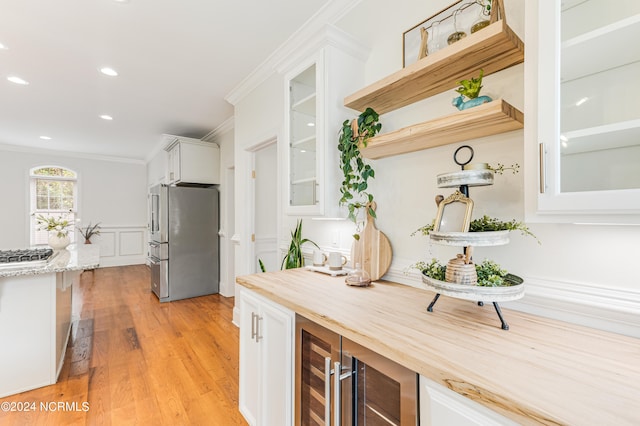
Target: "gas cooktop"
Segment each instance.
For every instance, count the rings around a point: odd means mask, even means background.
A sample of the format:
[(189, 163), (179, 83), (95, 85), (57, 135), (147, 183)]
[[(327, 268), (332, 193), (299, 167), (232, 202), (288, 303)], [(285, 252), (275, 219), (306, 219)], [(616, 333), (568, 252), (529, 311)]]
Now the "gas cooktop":
[(37, 266), (41, 264), (46, 264), (48, 258), (53, 254), (53, 250), (49, 248), (36, 248), (32, 249), (4, 250), (0, 250), (0, 268), (6, 267), (17, 266), (15, 267)]

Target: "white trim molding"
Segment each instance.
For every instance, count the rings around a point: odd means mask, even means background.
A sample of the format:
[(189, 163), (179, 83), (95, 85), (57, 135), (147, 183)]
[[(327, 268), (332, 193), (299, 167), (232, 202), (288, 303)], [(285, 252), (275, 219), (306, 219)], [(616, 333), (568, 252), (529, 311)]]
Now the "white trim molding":
[[(283, 63), (290, 63), (290, 58), (294, 57), (298, 59), (307, 55), (317, 50), (318, 35), (322, 35), (328, 24), (336, 23), (362, 0), (331, 0), (296, 31), (277, 49), (225, 97), (226, 101), (233, 105), (237, 105), (246, 95), (250, 93), (277, 70), (283, 68)], [(345, 39), (350, 38), (355, 42), (353, 38), (344, 33)], [(368, 54), (368, 49), (361, 49), (360, 54), (365, 50)], [(341, 31), (334, 27), (335, 31)]]
[(221, 135), (230, 131), (235, 128), (234, 115), (226, 120), (202, 138), (201, 140), (205, 142), (216, 142), (216, 139)]

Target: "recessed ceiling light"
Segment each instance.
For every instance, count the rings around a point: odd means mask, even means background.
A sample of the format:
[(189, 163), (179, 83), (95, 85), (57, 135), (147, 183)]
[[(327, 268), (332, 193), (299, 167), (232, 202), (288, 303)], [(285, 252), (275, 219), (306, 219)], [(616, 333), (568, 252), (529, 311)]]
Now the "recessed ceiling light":
[(51, 140), (52, 138), (48, 136), (40, 136), (40, 139), (47, 140)]
[(130, 1), (128, 0), (114, 0), (115, 2), (120, 3), (127, 3)]
[(108, 76), (117, 76), (118, 74), (118, 72), (113, 69), (109, 67), (104, 67), (100, 69), (100, 72)]
[(25, 80), (16, 76), (10, 76), (6, 78), (8, 79), (7, 80), (16, 84), (24, 85), (28, 85), (30, 83)]
[(8, 49), (4, 44), (0, 43), (0, 50), (7, 49)]
[(113, 120), (113, 117), (109, 115), (100, 115), (100, 119), (101, 118), (105, 120)]

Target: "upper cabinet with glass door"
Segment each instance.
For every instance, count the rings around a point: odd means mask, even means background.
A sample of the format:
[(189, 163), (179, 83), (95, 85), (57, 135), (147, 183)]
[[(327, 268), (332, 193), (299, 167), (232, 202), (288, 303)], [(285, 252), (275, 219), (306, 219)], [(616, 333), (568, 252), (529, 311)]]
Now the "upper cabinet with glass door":
[(355, 112), (343, 106), (344, 97), (363, 84), (364, 64), (368, 51), (344, 32), (332, 26), (326, 26), (324, 34), (327, 44), (320, 44), (320, 48), (301, 57), (295, 64), (282, 70), (285, 75), (285, 130), (280, 147), (285, 156), (283, 163), (287, 165), (284, 193), (286, 197), (285, 212), (291, 215), (309, 215), (327, 218), (345, 218), (347, 214), (340, 209), (338, 204), (340, 197), (339, 187), (341, 173), (339, 168), (338, 135), (343, 121), (358, 116)]
[(318, 179), (317, 137), (316, 126), (317, 116), (316, 112), (317, 100), (316, 63), (313, 63), (301, 72), (292, 77), (288, 82), (289, 94), (289, 178), (289, 202), (291, 207), (305, 207), (315, 211), (315, 206), (319, 204), (318, 191), (319, 184)]
[(538, 131), (540, 176), (538, 202), (538, 213), (569, 213), (570, 220), (575, 221), (577, 215), (600, 215), (602, 220), (618, 222), (636, 221), (640, 212), (640, 101), (640, 3), (636, 0), (538, 0)]

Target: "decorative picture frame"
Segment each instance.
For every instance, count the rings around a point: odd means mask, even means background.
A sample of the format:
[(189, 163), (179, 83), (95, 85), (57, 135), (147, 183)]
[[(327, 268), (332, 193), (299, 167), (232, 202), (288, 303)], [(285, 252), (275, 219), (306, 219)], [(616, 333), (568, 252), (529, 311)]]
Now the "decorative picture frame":
[[(448, 37), (455, 41), (460, 40), (471, 32), (471, 28), (480, 20), (493, 23), (498, 20), (498, 8), (504, 17), (501, 0), (459, 0), (409, 29), (403, 33), (403, 68), (408, 66), (429, 55), (448, 46)], [(487, 4), (490, 4), (491, 14), (487, 13)]]
[(438, 206), (437, 214), (434, 225), (434, 232), (468, 232), (470, 225), (474, 202), (457, 189), (455, 192), (440, 202)]

